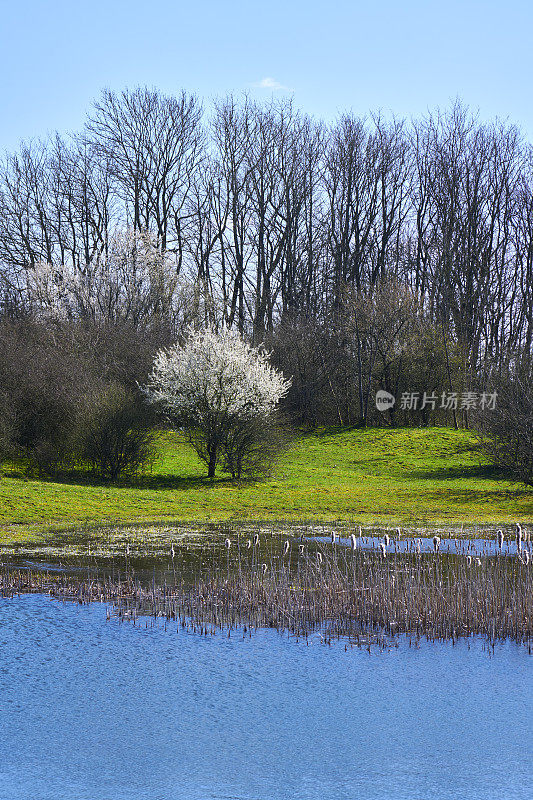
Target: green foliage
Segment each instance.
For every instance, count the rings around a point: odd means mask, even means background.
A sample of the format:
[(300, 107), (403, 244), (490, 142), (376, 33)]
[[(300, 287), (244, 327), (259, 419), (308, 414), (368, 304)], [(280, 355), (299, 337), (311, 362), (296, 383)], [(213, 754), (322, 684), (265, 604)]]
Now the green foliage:
[(158, 458), (152, 472), (122, 481), (120, 486), (91, 485), (90, 475), (72, 476), (70, 483), (23, 479), (5, 465), (5, 477), (0, 483), (0, 529), (7, 539), (19, 535), (23, 525), (29, 538), (46, 526), (99, 525), (117, 522), (137, 523), (183, 521), (217, 522), (227, 520), (345, 520), (358, 524), (457, 523), (533, 521), (533, 491), (518, 488), (489, 466), (480, 451), (477, 437), (469, 432), (438, 428), (409, 429), (325, 430), (299, 436), (282, 458), (273, 477), (261, 482), (235, 482), (218, 475), (213, 483), (203, 476), (203, 465), (181, 435), (167, 432), (158, 434)]

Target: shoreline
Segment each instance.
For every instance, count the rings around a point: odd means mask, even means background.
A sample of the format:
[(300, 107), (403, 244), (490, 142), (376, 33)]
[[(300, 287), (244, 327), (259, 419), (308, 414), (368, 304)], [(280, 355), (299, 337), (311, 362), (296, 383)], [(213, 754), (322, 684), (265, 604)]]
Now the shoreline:
[(154, 540), (171, 542), (179, 538), (193, 537), (210, 533), (225, 535), (228, 530), (255, 532), (259, 530), (276, 535), (286, 533), (291, 535), (300, 534), (319, 536), (335, 531), (348, 534), (362, 528), (363, 535), (372, 536), (394, 533), (399, 527), (404, 537), (425, 537), (437, 534), (444, 539), (495, 539), (500, 528), (510, 538), (514, 533), (516, 521), (520, 523), (524, 529), (533, 528), (533, 518), (479, 522), (451, 520), (422, 520), (406, 522), (390, 520), (375, 520), (370, 523), (357, 520), (323, 519), (254, 519), (194, 520), (158, 518), (146, 520), (101, 521), (89, 524), (75, 521), (63, 525), (49, 524), (15, 525), (0, 529), (0, 552), (10, 547), (39, 546), (53, 546), (57, 547), (80, 544), (84, 542), (96, 543), (109, 541), (111, 537), (121, 540), (127, 534), (141, 544), (150, 545)]

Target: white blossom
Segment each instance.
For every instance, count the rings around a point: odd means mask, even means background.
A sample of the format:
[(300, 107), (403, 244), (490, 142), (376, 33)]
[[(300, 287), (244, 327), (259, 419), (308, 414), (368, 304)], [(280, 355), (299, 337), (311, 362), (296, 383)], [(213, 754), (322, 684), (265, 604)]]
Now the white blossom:
[(190, 331), (184, 346), (176, 345), (157, 354), (146, 392), (151, 401), (161, 403), (172, 416), (183, 417), (201, 426), (214, 416), (243, 418), (258, 415), (267, 416), (273, 411), (279, 401), (288, 391), (291, 383), (269, 364), (268, 354), (245, 343), (237, 332), (225, 329), (218, 333), (208, 328), (200, 331)]
[(61, 319), (78, 316), (96, 319), (127, 320), (135, 324), (159, 316), (164, 318), (180, 316), (181, 307), (186, 303), (191, 306), (191, 298), (184, 296), (189, 288), (178, 280), (176, 266), (172, 255), (161, 251), (156, 242), (147, 232), (140, 232), (128, 228), (115, 230), (102, 252), (94, 254), (90, 263), (76, 264), (69, 262), (53, 264), (38, 263), (27, 273), (27, 290), (32, 307), (43, 316)]

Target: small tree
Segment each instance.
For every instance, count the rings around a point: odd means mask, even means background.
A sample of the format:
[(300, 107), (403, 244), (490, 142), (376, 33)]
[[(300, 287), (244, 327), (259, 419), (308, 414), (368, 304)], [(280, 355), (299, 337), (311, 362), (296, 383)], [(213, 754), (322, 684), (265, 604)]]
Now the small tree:
[[(201, 331), (191, 331), (184, 345), (176, 345), (157, 354), (149, 381), (145, 391), (150, 401), (158, 403), (175, 423), (183, 427), (198, 455), (207, 465), (209, 479), (214, 477), (216, 468), (224, 453), (231, 450), (229, 443), (245, 422), (272, 421), (278, 401), (287, 393), (290, 383), (269, 364), (267, 354), (246, 344), (235, 331), (224, 330), (218, 333), (209, 328)], [(235, 467), (235, 458), (230, 456), (231, 465), (226, 457), (226, 469), (240, 475), (245, 458), (240, 456), (241, 468)], [(250, 446), (257, 450), (257, 434), (250, 438)], [(242, 441), (239, 449), (247, 451), (247, 445)], [(254, 425), (257, 433), (260, 425)]]

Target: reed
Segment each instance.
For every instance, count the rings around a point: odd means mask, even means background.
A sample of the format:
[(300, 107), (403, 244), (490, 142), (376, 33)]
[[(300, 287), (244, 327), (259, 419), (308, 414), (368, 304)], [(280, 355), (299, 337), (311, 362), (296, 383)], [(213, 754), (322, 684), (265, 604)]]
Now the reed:
[(466, 542), (462, 553), (442, 553), (439, 541), (432, 552), (420, 553), (419, 543), (414, 539), (405, 552), (393, 540), (388, 551), (383, 542), (370, 551), (354, 545), (355, 536), (344, 546), (308, 542), (297, 547), (271, 536), (241, 547), (239, 539), (224, 539), (226, 558), (203, 558), (193, 579), (187, 579), (174, 565), (179, 559), (174, 557), (172, 583), (140, 582), (131, 570), (118, 577), (100, 575), (82, 580), (69, 576), (15, 569), (4, 564), (0, 569), (0, 593), (7, 598), (23, 592), (42, 592), (59, 599), (85, 603), (97, 601), (109, 604), (109, 618), (134, 621), (152, 615), (191, 629), (214, 632), (220, 630), (272, 628), (303, 638), (318, 630), (325, 638), (346, 637), (353, 643), (366, 642), (369, 635), (393, 637), (403, 633), (431, 639), (452, 639), (481, 634), (491, 643), (506, 638), (533, 646), (533, 594), (531, 590), (531, 563), (528, 549), (490, 555), (471, 553)]

